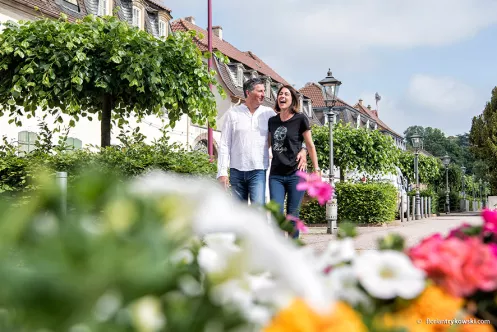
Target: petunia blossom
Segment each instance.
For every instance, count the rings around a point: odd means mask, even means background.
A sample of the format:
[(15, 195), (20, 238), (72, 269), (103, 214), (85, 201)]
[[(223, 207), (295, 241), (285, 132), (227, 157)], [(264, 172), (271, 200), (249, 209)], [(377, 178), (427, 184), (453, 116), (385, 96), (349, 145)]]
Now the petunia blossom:
[(403, 253), (392, 250), (383, 250), (381, 251), (374, 251), (364, 252), (355, 259), (352, 265), (360, 283), (369, 294), (374, 297), (380, 299), (392, 299), (396, 297), (400, 297), (406, 299), (412, 299), (419, 295), (425, 288), (425, 272), (414, 266), (408, 257)]
[(298, 218), (291, 215), (287, 215), (286, 218), (287, 220), (292, 221), (295, 223), (295, 227), (299, 232), (306, 233), (308, 232), (308, 228), (306, 227), (304, 222)]
[(424, 241), (409, 251), (409, 255), (415, 265), (419, 268), (423, 269), (432, 280), (450, 294), (460, 297), (471, 296), (476, 290), (491, 291), (497, 289), (497, 256), (493, 253), (492, 249), (489, 245), (485, 244), (478, 238), (472, 237), (465, 240), (457, 238), (442, 239), (438, 237), (433, 237)]
[(497, 235), (497, 210), (484, 209), (482, 213), (482, 216), (484, 220), (483, 228), (483, 232), (486, 233), (492, 233)]
[(320, 205), (324, 205), (328, 201), (330, 200), (333, 194), (333, 187), (329, 183), (323, 182), (320, 176), (314, 173), (308, 174), (298, 170), (297, 174), (302, 180), (297, 186), (297, 190), (302, 191), (307, 191), (309, 196), (317, 199)]

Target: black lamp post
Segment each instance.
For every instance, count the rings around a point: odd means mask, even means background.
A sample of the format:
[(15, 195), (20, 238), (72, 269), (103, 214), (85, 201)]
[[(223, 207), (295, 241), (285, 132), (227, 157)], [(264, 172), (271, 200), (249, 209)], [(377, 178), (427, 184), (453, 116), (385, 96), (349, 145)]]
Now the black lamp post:
[(419, 176), (418, 163), (419, 151), (421, 147), (422, 143), (422, 137), (417, 133), (411, 136), (411, 138), (413, 147), (415, 150), (415, 154), (414, 167), (416, 187), (415, 200), (415, 220), (417, 220), (421, 219), (420, 193), (419, 188)]
[(450, 197), (449, 193), (448, 176), (448, 167), (450, 163), (450, 157), (447, 155), (445, 155), (442, 159), (442, 161), (445, 167), (446, 173), (446, 203), (445, 201), (446, 208), (445, 210), (446, 214), (450, 214)]
[[(329, 132), (330, 155), (329, 176), (330, 185), (334, 186), (334, 169), (333, 146), (333, 129), (336, 114), (332, 111), (336, 103), (336, 98), (341, 82), (333, 77), (331, 70), (328, 70), (327, 77), (318, 82), (322, 87), (322, 93), (325, 104), (328, 109), (327, 118), (328, 116)], [(336, 200), (335, 192), (326, 205), (326, 217), (328, 224), (327, 233), (332, 234), (337, 228), (337, 198)]]
[(465, 187), (465, 177), (466, 167), (462, 166), (461, 169), (462, 174), (462, 178), (461, 197), (461, 209), (462, 211), (466, 211), (466, 206)]
[(480, 178), (479, 183), (479, 187), (480, 199), (480, 203), (482, 206), (483, 208), (483, 200), (482, 185), (482, 181)]

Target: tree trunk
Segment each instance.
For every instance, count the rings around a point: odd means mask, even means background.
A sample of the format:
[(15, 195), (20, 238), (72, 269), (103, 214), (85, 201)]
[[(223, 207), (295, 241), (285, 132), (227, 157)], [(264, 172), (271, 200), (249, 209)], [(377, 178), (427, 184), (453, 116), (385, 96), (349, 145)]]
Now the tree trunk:
[(110, 146), (111, 136), (111, 123), (112, 101), (112, 96), (109, 94), (105, 94), (103, 97), (102, 113), (101, 120), (101, 147), (105, 147)]
[(340, 182), (343, 182), (341, 183), (345, 182), (345, 173), (343, 169), (344, 168), (340, 168)]

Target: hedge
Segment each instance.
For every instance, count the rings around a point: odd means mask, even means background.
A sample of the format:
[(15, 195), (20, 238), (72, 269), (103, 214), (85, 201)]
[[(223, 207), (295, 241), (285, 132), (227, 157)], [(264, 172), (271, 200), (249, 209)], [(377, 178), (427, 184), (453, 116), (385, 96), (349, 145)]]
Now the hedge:
[(38, 179), (45, 171), (55, 176), (55, 172), (62, 171), (67, 172), (69, 185), (87, 169), (97, 169), (102, 172), (125, 178), (140, 174), (151, 169), (158, 169), (180, 173), (187, 173), (215, 178), (216, 170), (216, 163), (210, 163), (207, 154), (197, 151), (187, 151), (165, 142), (157, 142), (153, 144), (137, 143), (126, 146), (114, 146), (94, 151), (84, 149), (69, 151), (55, 147), (48, 148), (38, 147), (33, 151), (27, 154), (22, 154), (13, 146), (4, 141), (4, 145), (0, 145), (0, 196), (7, 197), (21, 195), (31, 192), (35, 187)]
[(363, 183), (354, 183), (340, 182), (336, 186), (338, 201), (338, 222), (369, 223), (389, 222), (395, 220), (395, 215), (397, 206), (396, 202), (397, 192), (394, 186), (388, 183), (377, 182)]
[(308, 224), (322, 224), (326, 223), (326, 206), (321, 206), (316, 199), (311, 199), (306, 193), (303, 200), (300, 211), (299, 218), (304, 221)]

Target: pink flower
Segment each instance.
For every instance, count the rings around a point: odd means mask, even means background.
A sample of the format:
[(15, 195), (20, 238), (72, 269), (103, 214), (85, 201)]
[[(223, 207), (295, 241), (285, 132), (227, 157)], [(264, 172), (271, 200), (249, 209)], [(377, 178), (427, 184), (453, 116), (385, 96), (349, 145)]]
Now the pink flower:
[(469, 236), (463, 232), (466, 229), (472, 227), (470, 224), (466, 223), (464, 223), (464, 224), (454, 229), (452, 229), (447, 237), (447, 238), (451, 238), (455, 237), (459, 238), (464, 239), (468, 238)]
[(495, 243), (491, 243), (487, 245), (490, 247), (490, 248), (493, 254), (497, 257), (497, 244)]
[(295, 228), (299, 231), (303, 233), (307, 233), (308, 232), (308, 228), (306, 227), (304, 222), (298, 218), (295, 217), (291, 215), (287, 215), (286, 218), (287, 220), (296, 222), (295, 223)]
[(464, 240), (456, 237), (449, 238), (445, 240), (438, 234), (424, 240), (408, 252), (415, 266), (424, 270), (431, 279), (451, 294), (455, 296), (464, 297), (473, 294), (476, 290), (491, 291), (497, 289), (497, 257), (490, 246), (485, 244), (478, 238), (472, 237)]
[(303, 191), (307, 190), (309, 196), (317, 199), (320, 205), (324, 205), (328, 201), (331, 199), (333, 193), (333, 189), (329, 183), (323, 182), (320, 176), (314, 173), (310, 174), (301, 171), (297, 171), (297, 176), (301, 177), (302, 181), (297, 185), (297, 190)]
[(494, 210), (486, 209), (482, 211), (482, 216), (484, 220), (483, 228), (483, 232), (486, 233), (492, 233), (497, 235), (497, 210)]

